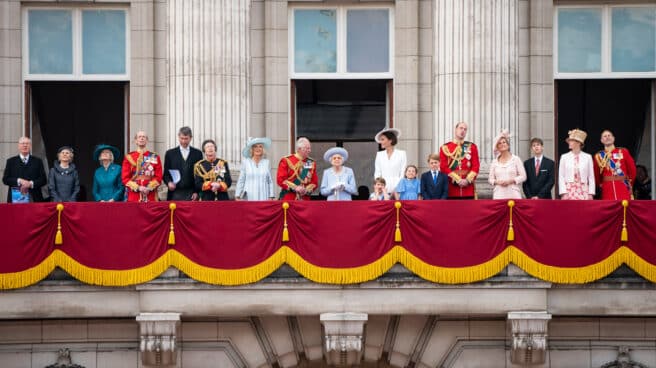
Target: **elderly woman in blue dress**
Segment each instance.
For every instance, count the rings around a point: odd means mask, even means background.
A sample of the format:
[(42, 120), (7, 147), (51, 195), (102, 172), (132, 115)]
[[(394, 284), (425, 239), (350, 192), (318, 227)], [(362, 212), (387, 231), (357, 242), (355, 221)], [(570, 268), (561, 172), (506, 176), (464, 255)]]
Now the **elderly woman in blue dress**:
[(274, 184), (272, 179), (269, 160), (265, 158), (265, 150), (269, 148), (271, 144), (271, 138), (253, 138), (248, 140), (242, 152), (244, 158), (239, 176), (235, 193), (235, 200), (242, 200), (256, 201), (263, 200), (271, 200), (275, 198), (274, 193)]
[(323, 159), (331, 164), (331, 168), (324, 170), (320, 190), (321, 194), (326, 197), (328, 201), (335, 200), (351, 200), (353, 195), (359, 194), (358, 192), (354, 174), (351, 168), (343, 166), (348, 159), (348, 153), (344, 148), (338, 147), (333, 147), (325, 152)]
[(96, 169), (94, 176), (92, 192), (95, 201), (104, 202), (114, 202), (123, 201), (125, 188), (122, 183), (121, 176), (122, 167), (114, 163), (116, 158), (120, 158), (120, 153), (117, 148), (106, 144), (102, 144), (95, 147), (92, 158), (100, 163), (100, 167)]

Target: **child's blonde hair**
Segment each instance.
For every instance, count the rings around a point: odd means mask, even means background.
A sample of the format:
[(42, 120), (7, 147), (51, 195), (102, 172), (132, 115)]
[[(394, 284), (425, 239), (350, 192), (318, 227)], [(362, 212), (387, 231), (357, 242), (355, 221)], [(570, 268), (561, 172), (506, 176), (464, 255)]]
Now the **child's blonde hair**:
[(382, 177), (378, 177), (374, 179), (374, 185), (378, 183), (380, 183), (384, 185), (386, 185), (386, 182), (384, 178)]

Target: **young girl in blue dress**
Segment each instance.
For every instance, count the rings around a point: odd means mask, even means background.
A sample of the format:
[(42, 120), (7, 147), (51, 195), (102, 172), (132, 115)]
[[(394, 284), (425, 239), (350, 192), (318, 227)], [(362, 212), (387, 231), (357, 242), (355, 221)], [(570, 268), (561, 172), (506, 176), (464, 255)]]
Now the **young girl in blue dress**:
[(418, 170), (416, 166), (412, 165), (408, 165), (405, 171), (404, 178), (400, 180), (396, 189), (394, 193), (395, 199), (400, 200), (416, 200), (421, 199), (421, 193), (420, 182), (417, 176)]

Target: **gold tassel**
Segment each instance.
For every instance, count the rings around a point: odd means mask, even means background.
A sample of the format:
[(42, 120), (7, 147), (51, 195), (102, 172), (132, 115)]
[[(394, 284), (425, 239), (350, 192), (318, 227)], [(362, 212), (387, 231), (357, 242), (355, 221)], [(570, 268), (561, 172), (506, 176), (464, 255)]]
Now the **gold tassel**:
[(176, 208), (176, 204), (174, 203), (170, 203), (169, 207), (170, 211), (170, 230), (168, 238), (168, 245), (175, 245), (176, 241), (175, 240), (174, 226), (173, 219), (173, 215)]
[(507, 204), (509, 208), (510, 213), (509, 222), (509, 228), (507, 236), (507, 241), (514, 241), (515, 239), (513, 224), (512, 220), (513, 208), (515, 204), (514, 200), (509, 200)]
[(282, 240), (283, 242), (287, 242), (289, 241), (289, 237), (287, 221), (287, 211), (289, 207), (289, 206), (288, 202), (283, 202), (282, 207), (284, 211), (284, 226), (282, 236)]
[(61, 214), (64, 208), (63, 204), (59, 203), (58, 203), (56, 207), (56, 209), (58, 212), (58, 221), (57, 230), (55, 238), (55, 245), (59, 245), (63, 244), (63, 238), (61, 230)]
[(623, 211), (623, 221), (621, 235), (621, 241), (623, 242), (627, 242), (628, 240), (628, 231), (626, 225), (626, 213), (629, 203), (626, 199), (622, 201)]
[(402, 242), (402, 237), (400, 227), (400, 209), (402, 206), (401, 202), (397, 201), (396, 203), (395, 201), (396, 215), (396, 223), (395, 238), (395, 242)]

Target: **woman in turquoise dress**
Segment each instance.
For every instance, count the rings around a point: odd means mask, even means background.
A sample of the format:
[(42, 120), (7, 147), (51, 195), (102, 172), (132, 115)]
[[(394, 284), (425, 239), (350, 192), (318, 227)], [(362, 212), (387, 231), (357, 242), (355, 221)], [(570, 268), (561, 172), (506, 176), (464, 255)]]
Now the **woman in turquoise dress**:
[(115, 158), (120, 157), (120, 153), (118, 149), (112, 146), (101, 144), (96, 147), (93, 154), (94, 161), (99, 161), (100, 167), (95, 171), (94, 176), (92, 193), (95, 201), (108, 202), (123, 201), (124, 195), (124, 187), (121, 180), (121, 166), (114, 163)]

